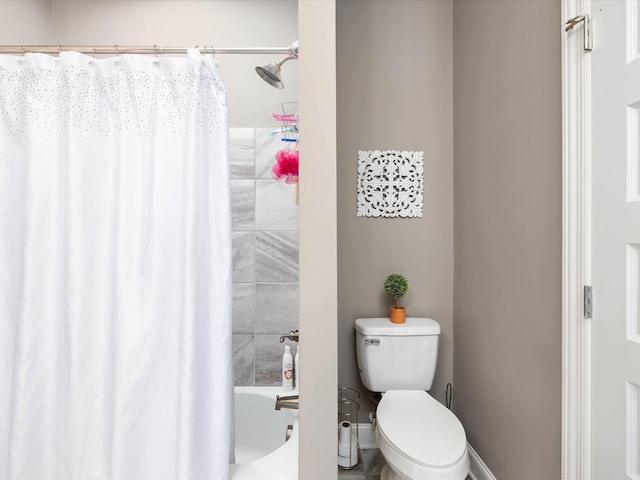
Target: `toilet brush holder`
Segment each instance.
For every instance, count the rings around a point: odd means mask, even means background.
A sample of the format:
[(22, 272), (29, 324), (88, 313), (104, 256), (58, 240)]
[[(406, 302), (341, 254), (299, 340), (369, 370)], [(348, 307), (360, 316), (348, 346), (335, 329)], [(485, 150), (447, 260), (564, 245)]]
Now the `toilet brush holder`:
[(340, 469), (348, 470), (356, 468), (358, 464), (359, 439), (358, 430), (359, 394), (355, 389), (347, 387), (339, 387), (338, 392), (338, 453), (337, 462)]

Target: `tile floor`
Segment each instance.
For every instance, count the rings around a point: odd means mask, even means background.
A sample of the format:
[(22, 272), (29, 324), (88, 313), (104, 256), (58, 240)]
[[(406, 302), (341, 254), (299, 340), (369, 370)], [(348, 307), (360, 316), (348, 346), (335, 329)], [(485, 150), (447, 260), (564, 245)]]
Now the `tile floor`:
[(346, 470), (338, 469), (339, 474), (338, 475), (339, 480), (380, 480), (380, 473), (382, 469), (386, 464), (383, 457), (378, 449), (361, 449), (357, 468), (350, 470)]

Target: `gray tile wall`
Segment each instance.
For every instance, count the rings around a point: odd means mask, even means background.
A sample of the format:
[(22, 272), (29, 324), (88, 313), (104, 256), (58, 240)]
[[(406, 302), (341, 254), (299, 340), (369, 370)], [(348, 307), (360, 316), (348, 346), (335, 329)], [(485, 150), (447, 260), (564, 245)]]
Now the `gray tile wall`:
[[(271, 129), (231, 128), (229, 133), (230, 145), (233, 245), (233, 355), (235, 385), (272, 385), (281, 383), (281, 361), (284, 345), (279, 343), (280, 334), (298, 328), (298, 208), (295, 202), (295, 187), (273, 178), (271, 172), (277, 150), (289, 147), (288, 143), (282, 142), (279, 135), (268, 136)], [(291, 351), (295, 355), (295, 345)]]

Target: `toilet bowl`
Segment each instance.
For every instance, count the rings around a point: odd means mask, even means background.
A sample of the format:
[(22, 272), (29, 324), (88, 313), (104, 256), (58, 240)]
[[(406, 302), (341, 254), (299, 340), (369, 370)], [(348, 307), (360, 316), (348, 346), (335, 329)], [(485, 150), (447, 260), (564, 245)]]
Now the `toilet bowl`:
[(455, 415), (449, 410), (424, 391), (412, 390), (391, 390), (384, 394), (378, 406), (376, 414), (377, 421), (375, 435), (380, 449), (388, 465), (382, 473), (381, 480), (465, 480), (469, 469), (469, 460), (464, 429)]

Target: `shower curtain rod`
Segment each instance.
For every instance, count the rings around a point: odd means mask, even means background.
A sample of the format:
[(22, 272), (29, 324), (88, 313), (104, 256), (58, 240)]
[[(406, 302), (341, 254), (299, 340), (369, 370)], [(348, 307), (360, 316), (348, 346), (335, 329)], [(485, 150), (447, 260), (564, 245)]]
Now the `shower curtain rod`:
[[(85, 54), (148, 54), (152, 55), (175, 54), (186, 54), (190, 47), (165, 47), (157, 45), (149, 46), (130, 46), (110, 45), (106, 46), (84, 45), (0, 45), (0, 53), (20, 54), (31, 53), (35, 53), (56, 54), (62, 52), (73, 51)], [(291, 54), (291, 47), (273, 48), (216, 48), (212, 46), (206, 46), (200, 47), (196, 46), (201, 53), (210, 54)]]

